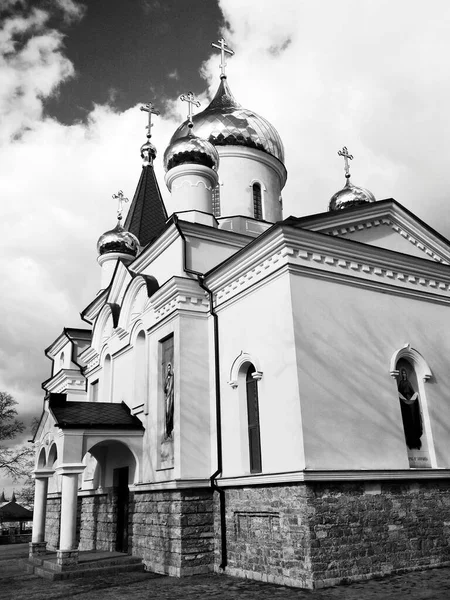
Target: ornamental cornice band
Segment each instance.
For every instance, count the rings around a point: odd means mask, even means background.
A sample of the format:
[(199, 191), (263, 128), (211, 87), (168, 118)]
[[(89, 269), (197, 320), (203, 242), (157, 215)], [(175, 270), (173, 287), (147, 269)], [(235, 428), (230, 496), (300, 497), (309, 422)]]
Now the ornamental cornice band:
[(447, 265), (450, 263), (441, 257), (411, 234), (401, 227), (387, 218), (379, 218), (353, 225), (336, 227), (326, 231), (324, 233), (334, 236), (340, 236), (344, 235), (365, 229), (369, 229), (381, 225), (386, 225), (392, 228), (395, 232), (399, 233), (402, 237), (414, 245), (434, 260), (443, 264)]

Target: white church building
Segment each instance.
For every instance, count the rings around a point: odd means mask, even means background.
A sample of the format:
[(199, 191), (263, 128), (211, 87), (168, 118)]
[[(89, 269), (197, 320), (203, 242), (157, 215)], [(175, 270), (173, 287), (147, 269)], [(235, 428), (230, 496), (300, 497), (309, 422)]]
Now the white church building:
[[(218, 91), (207, 109), (192, 116), (193, 96), (187, 95), (189, 118), (176, 130), (163, 156), (174, 213), (167, 215), (153, 167), (156, 151), (149, 138), (142, 148), (143, 171), (126, 217), (97, 241), (102, 287), (82, 313), (86, 329), (66, 328), (45, 352), (51, 362), (42, 417), (34, 440), (36, 449), (34, 525), (30, 553), (33, 558), (56, 549), (59, 568), (70, 568), (84, 550), (119, 551), (141, 558), (149, 570), (179, 576), (214, 571), (310, 589), (392, 572), (422, 569), (450, 563), (450, 243), (394, 199), (376, 200), (369, 191), (351, 184), (347, 148), (341, 151), (346, 167), (345, 186), (331, 198), (328, 212), (306, 216), (283, 216), (282, 192), (287, 180), (282, 141), (273, 125), (234, 100), (223, 67)], [(144, 106), (152, 119), (153, 105)]]

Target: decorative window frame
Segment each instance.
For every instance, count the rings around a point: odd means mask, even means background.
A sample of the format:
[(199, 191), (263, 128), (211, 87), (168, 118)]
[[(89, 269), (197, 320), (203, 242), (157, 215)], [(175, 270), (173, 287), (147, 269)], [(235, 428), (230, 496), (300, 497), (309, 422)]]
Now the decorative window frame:
[(397, 382), (399, 371), (396, 367), (399, 360), (403, 358), (412, 364), (417, 378), (420, 405), (423, 419), (424, 431), (426, 438), (431, 466), (431, 468), (437, 468), (437, 461), (428, 407), (428, 403), (425, 385), (433, 376), (431, 369), (422, 354), (412, 347), (410, 343), (406, 343), (403, 347), (395, 351), (392, 356), (390, 362), (390, 375), (394, 380), (396, 397), (398, 397)]
[[(237, 403), (238, 419), (238, 440), (234, 434), (233, 443), (238, 443), (240, 448), (240, 466), (241, 474), (246, 475), (251, 475), (250, 466), (249, 437), (248, 428), (247, 389), (246, 379), (248, 366), (252, 364), (255, 370), (252, 374), (252, 377), (259, 382), (263, 378), (263, 373), (259, 359), (255, 355), (243, 351), (235, 358), (230, 369), (230, 378), (228, 383), (232, 389), (237, 390), (237, 398), (233, 395)], [(263, 441), (260, 437), (261, 457), (261, 461), (263, 465)], [(261, 422), (260, 424), (260, 436), (261, 434)], [(258, 396), (260, 391), (258, 388)], [(261, 405), (259, 402), (259, 410)]]
[(263, 181), (259, 179), (255, 178), (249, 184), (251, 195), (251, 206), (253, 214), (253, 218), (258, 219), (254, 215), (254, 206), (253, 187), (256, 183), (260, 186), (261, 192), (261, 220), (265, 220), (266, 213), (265, 206), (266, 197), (267, 189)]
[(257, 380), (261, 380), (263, 373), (261, 369), (260, 362), (255, 356), (243, 351), (236, 358), (231, 366), (228, 384), (234, 389), (238, 388), (239, 382), (239, 375), (241, 371), (243, 366), (247, 363), (253, 364), (256, 370), (252, 375), (253, 378)]

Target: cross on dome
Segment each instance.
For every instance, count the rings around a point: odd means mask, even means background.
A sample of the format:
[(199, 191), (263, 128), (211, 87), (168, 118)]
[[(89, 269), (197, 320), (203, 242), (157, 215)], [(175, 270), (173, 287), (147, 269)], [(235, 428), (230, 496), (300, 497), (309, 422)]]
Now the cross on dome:
[(150, 139), (151, 135), (151, 128), (153, 127), (152, 120), (152, 114), (158, 116), (160, 115), (160, 111), (156, 109), (154, 104), (152, 102), (148, 102), (140, 107), (140, 110), (148, 113), (148, 124), (146, 127), (147, 131), (147, 138)]
[(227, 64), (225, 60), (226, 54), (229, 54), (230, 56), (234, 55), (234, 51), (229, 48), (222, 37), (217, 43), (211, 43), (211, 46), (221, 51), (221, 62), (220, 66), (221, 70), (221, 78), (226, 78), (225, 68)]
[(191, 129), (193, 126), (193, 119), (192, 121), (193, 113), (193, 106), (200, 107), (200, 102), (196, 99), (194, 94), (191, 91), (186, 94), (182, 94), (179, 99), (188, 103), (188, 121), (189, 121), (188, 125)]
[(353, 160), (353, 155), (348, 154), (348, 149), (344, 145), (343, 149), (338, 151), (338, 155), (343, 157), (345, 162), (345, 176), (348, 180), (350, 177), (349, 162), (347, 161), (352, 160)]
[(118, 201), (118, 205), (117, 216), (119, 222), (122, 220), (123, 204), (129, 201), (129, 199), (125, 197), (123, 191), (119, 190), (117, 194), (113, 194), (112, 197), (113, 199)]

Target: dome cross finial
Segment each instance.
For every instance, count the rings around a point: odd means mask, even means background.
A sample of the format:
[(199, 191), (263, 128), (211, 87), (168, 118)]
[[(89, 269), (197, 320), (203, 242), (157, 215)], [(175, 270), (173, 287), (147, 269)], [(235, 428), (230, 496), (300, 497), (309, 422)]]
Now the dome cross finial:
[(147, 132), (147, 138), (150, 139), (152, 134), (151, 133), (151, 128), (153, 127), (152, 120), (152, 114), (158, 116), (160, 115), (160, 111), (156, 109), (154, 104), (152, 102), (148, 102), (140, 107), (140, 110), (148, 113), (148, 125), (146, 126)]
[(113, 194), (112, 197), (113, 199), (118, 201), (117, 217), (119, 222), (122, 220), (123, 204), (129, 201), (129, 199), (125, 197), (123, 191), (119, 190), (117, 194)]
[(222, 37), (217, 43), (211, 43), (211, 46), (221, 51), (221, 62), (220, 66), (221, 70), (221, 78), (226, 78), (225, 68), (227, 64), (225, 60), (226, 54), (229, 54), (230, 56), (234, 55), (234, 51), (229, 48)]
[(344, 145), (343, 149), (338, 151), (338, 155), (343, 157), (345, 162), (345, 176), (348, 180), (350, 177), (349, 160), (353, 160), (353, 155), (348, 154), (348, 149)]
[(196, 101), (195, 95), (190, 90), (187, 94), (183, 94), (180, 96), (180, 100), (188, 103), (188, 119), (189, 123), (188, 124), (189, 128), (193, 128), (193, 106), (200, 107), (200, 103), (197, 99)]

